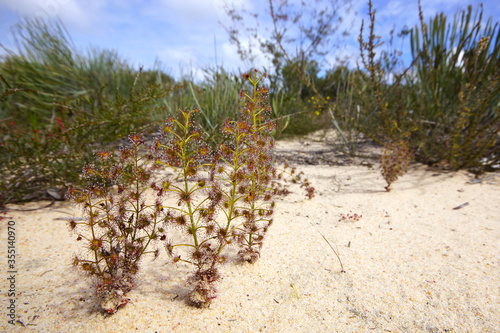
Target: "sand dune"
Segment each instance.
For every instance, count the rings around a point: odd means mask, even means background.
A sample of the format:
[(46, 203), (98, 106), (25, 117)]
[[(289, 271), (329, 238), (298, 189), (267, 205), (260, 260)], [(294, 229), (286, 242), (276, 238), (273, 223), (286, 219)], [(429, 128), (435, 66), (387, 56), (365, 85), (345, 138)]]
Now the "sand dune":
[[(391, 192), (387, 192), (376, 162), (370, 161), (363, 165), (299, 165), (298, 169), (305, 172), (317, 192), (313, 200), (306, 200), (300, 188), (291, 186), (292, 195), (278, 199), (275, 220), (268, 234), (259, 261), (253, 265), (231, 261), (222, 268), (223, 279), (219, 286), (219, 296), (208, 309), (191, 308), (186, 302), (189, 289), (185, 284), (189, 266), (167, 264), (164, 254), (155, 262), (146, 260), (142, 266), (138, 286), (128, 294), (132, 301), (112, 316), (99, 314), (89, 282), (70, 267), (72, 255), (80, 249), (62, 217), (81, 216), (81, 210), (67, 202), (59, 202), (46, 209), (26, 212), (10, 211), (0, 225), (2, 244), (0, 251), (2, 272), (6, 272), (6, 256), (7, 220), (16, 221), (17, 253), (17, 317), (15, 326), (9, 325), (4, 314), (0, 323), (0, 331), (13, 332), (30, 331), (39, 332), (500, 332), (500, 175), (486, 173), (479, 182), (468, 172), (445, 172), (414, 164), (410, 171), (394, 184)], [(287, 141), (278, 143), (278, 151), (294, 150), (331, 149), (328, 145), (311, 142)], [(2, 277), (2, 313), (6, 312), (8, 281)], [(31, 203), (23, 206), (10, 205), (9, 208), (33, 208), (44, 203)], [(344, 268), (343, 273), (338, 259), (323, 237), (336, 249)], [(348, 218), (354, 214), (362, 215), (359, 219)]]

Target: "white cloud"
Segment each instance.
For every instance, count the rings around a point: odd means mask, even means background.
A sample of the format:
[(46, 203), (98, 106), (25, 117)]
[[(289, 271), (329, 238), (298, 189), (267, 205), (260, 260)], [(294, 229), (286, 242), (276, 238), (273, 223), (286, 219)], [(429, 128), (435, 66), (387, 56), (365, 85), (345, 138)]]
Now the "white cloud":
[(170, 62), (177, 62), (175, 63), (187, 62), (187, 63), (197, 61), (193, 54), (193, 50), (186, 47), (168, 47), (163, 49), (159, 53), (159, 57), (163, 60)]
[(236, 69), (236, 68), (241, 67), (242, 62), (238, 53), (237, 50), (236, 46), (228, 42), (224, 42), (221, 46), (220, 48), (221, 52), (220, 58), (218, 60), (220, 65), (222, 64), (224, 67)]
[[(237, 51), (237, 47), (229, 42), (222, 43), (222, 59), (224, 66), (233, 69), (238, 69), (246, 70), (250, 67), (254, 67), (262, 70), (265, 66), (269, 67), (269, 62), (266, 58), (265, 54), (258, 48), (256, 47), (252, 49), (253, 54), (255, 57), (253, 63), (246, 61), (242, 61)], [(249, 40), (247, 38), (242, 40), (243, 45), (248, 45)]]
[[(252, 65), (260, 69), (270, 63), (255, 42), (251, 49), (256, 56), (254, 64), (245, 63), (241, 61), (235, 46), (228, 41), (228, 35), (218, 23), (222, 21), (225, 26), (231, 26), (230, 18), (225, 14), (224, 5), (234, 3), (235, 8), (241, 13), (242, 8), (259, 14), (257, 22), (253, 17), (245, 17), (244, 26), (258, 28), (259, 36), (269, 36), (273, 28), (269, 12), (268, 0), (183, 0), (151, 0), (143, 2), (116, 0), (0, 0), (0, 10), (6, 13), (6, 20), (0, 23), (1, 43), (9, 47), (8, 25), (16, 23), (23, 16), (51, 19), (59, 17), (67, 28), (76, 46), (83, 50), (90, 45), (103, 49), (115, 49), (125, 58), (148, 66), (157, 58), (165, 65), (179, 73), (179, 65), (189, 68), (215, 65), (214, 35), (217, 43), (217, 64), (227, 68), (247, 70)], [(359, 57), (359, 47), (357, 40), (362, 18), (365, 22), (365, 37), (369, 24), (367, 0), (353, 0), (351, 11), (340, 8), (339, 13), (343, 20), (339, 33), (335, 38), (327, 59), (331, 65), (337, 64), (336, 57), (350, 59), (352, 66)], [(418, 2), (406, 2), (402, 0), (374, 0), (374, 5), (377, 10), (377, 24), (374, 31), (388, 42), (388, 33), (396, 22), (396, 34), (405, 25), (411, 28), (418, 24)], [(421, 0), (426, 21), (440, 11), (444, 11), (452, 17), (458, 4), (467, 5), (460, 0)], [(485, 3), (485, 18), (499, 13), (491, 10), (491, 6), (499, 8), (495, 0), (490, 0)], [(240, 39), (243, 45), (248, 45), (249, 36), (243, 34)], [(346, 38), (339, 35), (344, 31), (348, 31), (351, 35)], [(298, 6), (294, 7), (299, 9), (301, 0), (290, 0)], [(407, 37), (404, 53), (409, 54)], [(291, 26), (289, 32), (293, 35), (295, 27)], [(295, 46), (291, 45), (288, 51), (293, 52)]]
[(79, 28), (83, 28), (88, 27), (91, 23), (91, 19), (92, 13), (95, 17), (96, 1), (91, 1), (82, 6), (77, 0), (5, 0), (0, 4), (0, 8), (9, 10), (22, 17), (33, 17), (46, 20), (47, 21), (59, 17), (65, 24), (77, 26)]
[[(138, 9), (141, 13), (155, 19), (164, 21), (173, 24), (186, 30), (195, 30), (204, 27), (200, 32), (204, 33), (207, 27), (213, 27), (217, 26), (219, 21), (224, 21), (226, 17), (224, 5), (228, 0), (155, 0), (139, 5)], [(243, 4), (248, 8), (247, 0), (238, 0), (234, 2), (238, 5)]]
[(158, 59), (161, 63), (166, 65), (172, 68), (172, 76), (179, 78), (186, 75), (191, 76), (197, 79), (201, 79), (202, 74), (200, 70), (202, 63), (199, 62), (199, 54), (197, 54), (197, 50), (191, 46), (187, 46), (179, 47), (165, 47), (158, 51), (157, 54)]
[(221, 0), (214, 0), (210, 1), (202, 0), (186, 0), (182, 1), (176, 0), (162, 0), (161, 2), (170, 10), (175, 13), (176, 17), (182, 19), (186, 19), (194, 21), (199, 20), (213, 19), (215, 14), (217, 16), (217, 7), (222, 5), (223, 1)]

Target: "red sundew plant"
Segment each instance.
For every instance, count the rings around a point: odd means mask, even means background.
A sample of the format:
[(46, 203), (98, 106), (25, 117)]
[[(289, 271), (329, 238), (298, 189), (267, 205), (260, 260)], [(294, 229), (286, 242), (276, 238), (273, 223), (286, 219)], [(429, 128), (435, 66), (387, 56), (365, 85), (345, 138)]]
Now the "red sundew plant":
[(381, 171), (382, 175), (387, 182), (386, 191), (391, 191), (390, 185), (393, 183), (408, 170), (409, 163), (412, 157), (407, 141), (401, 140), (396, 142), (390, 141), (386, 142), (384, 146), (383, 151), (381, 158)]
[[(225, 236), (221, 230), (214, 222), (216, 207), (222, 196), (216, 187), (208, 184), (206, 171), (214, 167), (214, 156), (207, 145), (201, 141), (200, 131), (196, 128), (192, 119), (199, 110), (181, 111), (178, 120), (170, 116), (163, 128), (163, 136), (157, 138), (153, 146), (156, 167), (166, 166), (180, 179), (180, 184), (176, 183), (174, 178), (168, 178), (151, 185), (159, 198), (166, 197), (170, 194), (177, 199), (177, 206), (169, 207), (163, 207), (166, 215), (166, 225), (178, 227), (190, 236), (192, 242), (176, 244), (169, 240), (166, 245), (168, 253), (174, 257), (174, 262), (182, 261), (196, 266), (196, 271), (190, 279), (190, 284), (194, 286), (190, 299), (192, 303), (200, 307), (208, 306), (216, 294), (215, 284), (220, 278), (217, 267), (224, 259), (216, 249), (224, 242)], [(184, 258), (173, 251), (177, 247), (187, 247), (189, 254)], [(199, 191), (204, 191), (206, 195), (197, 195)]]
[(341, 214), (340, 217), (339, 222), (344, 221), (359, 221), (362, 217), (362, 215), (356, 213), (352, 213), (352, 211), (348, 212), (350, 213), (345, 214)]
[(153, 253), (157, 258), (159, 250), (151, 250), (152, 246), (157, 240), (166, 238), (160, 224), (164, 218), (161, 213), (161, 206), (158, 201), (151, 205), (146, 204), (143, 197), (146, 186), (151, 177), (152, 168), (147, 164), (148, 156), (139, 156), (139, 146), (145, 143), (139, 135), (129, 135), (132, 148), (122, 149), (118, 155), (120, 166), (105, 167), (105, 160), (111, 158), (111, 152), (100, 151), (95, 154), (100, 159), (100, 166), (88, 165), (84, 167), (84, 176), (88, 182), (87, 189), (69, 188), (68, 195), (73, 201), (83, 206), (87, 219), (82, 222), (71, 220), (68, 227), (77, 234), (77, 241), (84, 241), (88, 256), (78, 255), (74, 257), (73, 265), (79, 267), (85, 273), (92, 278), (103, 309), (109, 313), (113, 313), (121, 306), (127, 304), (128, 300), (125, 295), (133, 288), (141, 259), (148, 253)]
[[(291, 167), (286, 163), (281, 171), (278, 175), (278, 179), (283, 180), (286, 184), (286, 182), (290, 182), (294, 184), (301, 183), (300, 187), (304, 188), (306, 192), (306, 197), (311, 200), (315, 195), (315, 188), (311, 186), (307, 178), (302, 180), (302, 176), (304, 176), (304, 172), (296, 173), (296, 167)], [(289, 191), (285, 188), (279, 183), (275, 183), (276, 187), (279, 188), (278, 194), (285, 195), (289, 194)], [(287, 170), (290, 169), (290, 171)]]
[(240, 247), (239, 256), (245, 261), (253, 263), (259, 258), (263, 239), (269, 227), (272, 223), (275, 203), (272, 199), (278, 192), (273, 186), (273, 180), (277, 179), (277, 173), (271, 153), (274, 146), (274, 141), (271, 135), (274, 126), (269, 117), (271, 111), (267, 101), (268, 90), (264, 87), (257, 88), (258, 83), (263, 78), (256, 75), (246, 77), (253, 84), (253, 91), (251, 96), (243, 92), (240, 96), (242, 107), (239, 114), (239, 119), (235, 122), (227, 122), (224, 131), (232, 137), (235, 149), (222, 149), (223, 156), (222, 160), (231, 166), (230, 173), (226, 173), (220, 179), (230, 184), (231, 191), (226, 196), (229, 210), (226, 215), (231, 218), (242, 217), (243, 222), (235, 226), (230, 234), (238, 243)]
[[(192, 288), (189, 298), (190, 303), (198, 307), (208, 307), (217, 295), (216, 283), (221, 279), (219, 267), (227, 261), (226, 246), (236, 246), (241, 260), (252, 263), (258, 260), (265, 236), (272, 222), (275, 207), (274, 196), (287, 193), (279, 188), (277, 182), (282, 174), (278, 175), (272, 154), (274, 143), (271, 133), (274, 129), (267, 100), (267, 88), (258, 86), (265, 75), (260, 76), (257, 71), (244, 76), (252, 85), (252, 93), (241, 92), (238, 120), (227, 120), (222, 130), (226, 139), (213, 152), (194, 122), (198, 110), (179, 110), (178, 117), (169, 117), (162, 128), (162, 134), (154, 140), (150, 153), (140, 156), (138, 147), (144, 143), (139, 135), (130, 136), (133, 148), (121, 149), (119, 164), (109, 168), (104, 167), (108, 152), (96, 153), (102, 163), (100, 168), (90, 165), (85, 168), (84, 175), (90, 183), (86, 190), (70, 189), (69, 193), (75, 201), (83, 205), (88, 219), (84, 223), (70, 222), (70, 228), (76, 230), (79, 240), (86, 240), (91, 259), (75, 258), (73, 263), (94, 278), (96, 290), (102, 297), (102, 308), (111, 314), (128, 302), (124, 295), (133, 288), (141, 257), (151, 252), (158, 256), (158, 250), (150, 250), (157, 241), (162, 241), (173, 262), (183, 262), (195, 267), (187, 282)], [(147, 205), (145, 201), (146, 188), (152, 188), (156, 198), (154, 205)], [(167, 238), (167, 231), (173, 228), (180, 230), (185, 235), (178, 239)], [(163, 169), (170, 175), (154, 181), (151, 173)], [(315, 193), (308, 181), (302, 183), (310, 199)], [(301, 174), (293, 176), (292, 182), (301, 182)]]

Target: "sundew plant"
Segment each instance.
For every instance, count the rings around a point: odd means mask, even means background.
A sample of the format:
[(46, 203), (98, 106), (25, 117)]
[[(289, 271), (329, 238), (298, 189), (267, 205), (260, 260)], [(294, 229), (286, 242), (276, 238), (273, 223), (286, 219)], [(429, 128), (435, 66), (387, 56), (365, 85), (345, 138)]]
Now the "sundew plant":
[[(84, 175), (88, 180), (88, 188), (81, 190), (72, 188), (69, 192), (72, 199), (83, 206), (87, 218), (82, 222), (70, 221), (70, 228), (76, 232), (77, 240), (86, 242), (87, 256), (76, 256), (73, 262), (92, 278), (103, 310), (111, 314), (128, 302), (126, 295), (135, 285), (143, 255), (152, 254), (157, 258), (162, 247), (175, 263), (186, 263), (194, 268), (187, 282), (191, 287), (189, 302), (196, 307), (208, 307), (217, 295), (216, 285), (221, 278), (220, 265), (228, 261), (228, 246), (235, 247), (240, 260), (253, 264), (259, 259), (266, 234), (273, 222), (276, 195), (287, 193), (278, 182), (285, 172), (278, 172), (273, 157), (274, 140), (271, 134), (275, 126), (270, 117), (271, 111), (267, 101), (268, 89), (260, 84), (266, 76), (255, 71), (242, 77), (250, 83), (251, 92), (240, 92), (237, 120), (227, 119), (223, 128), (224, 140), (213, 150), (194, 121), (199, 110), (179, 110), (178, 115), (169, 117), (161, 128), (161, 133), (145, 153), (141, 153), (144, 139), (135, 133), (129, 137), (132, 147), (120, 149), (117, 164), (108, 167), (104, 160), (113, 153), (104, 151), (97, 152), (101, 167), (87, 166)], [(314, 190), (308, 182), (292, 171), (292, 182), (301, 182), (309, 198), (314, 197)], [(153, 190), (154, 200), (149, 204), (145, 193), (149, 189)], [(174, 237), (174, 229), (181, 230), (181, 236)]]

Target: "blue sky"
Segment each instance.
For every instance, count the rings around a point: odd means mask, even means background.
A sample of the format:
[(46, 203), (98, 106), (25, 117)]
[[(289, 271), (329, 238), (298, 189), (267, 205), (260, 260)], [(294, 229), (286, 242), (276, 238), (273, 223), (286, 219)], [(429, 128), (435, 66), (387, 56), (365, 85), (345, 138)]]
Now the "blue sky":
[[(215, 44), (218, 64), (230, 69), (245, 69), (252, 64), (244, 64), (239, 58), (234, 45), (230, 44), (228, 36), (221, 24), (230, 25), (222, 5), (231, 0), (152, 0), (140, 1), (106, 0), (0, 0), (0, 43), (8, 49), (15, 50), (15, 45), (9, 28), (26, 17), (38, 17), (50, 20), (59, 17), (69, 32), (76, 47), (83, 52), (90, 46), (99, 48), (116, 50), (122, 58), (135, 67), (142, 65), (151, 68), (157, 58), (160, 62), (163, 69), (176, 77), (193, 69), (195, 76), (200, 77), (202, 67), (215, 64)], [(400, 29), (405, 25), (412, 27), (418, 23), (418, 8), (417, 1), (394, 0), (388, 1), (375, 0), (374, 5), (377, 10), (377, 33), (385, 37), (394, 24)], [(343, 29), (351, 32), (351, 36), (343, 40), (344, 48), (333, 50), (327, 59), (334, 63), (334, 55), (356, 59), (359, 55), (357, 40), (361, 19), (367, 20), (367, 1), (354, 0), (351, 13), (344, 13), (344, 24)], [(444, 0), (422, 0), (422, 6), (426, 19), (442, 11), (452, 16), (458, 8), (464, 8), (471, 3), (476, 9), (480, 1)], [(238, 0), (233, 2), (251, 11), (261, 13), (261, 27), (270, 27), (270, 17), (265, 13), (268, 9), (267, 0)], [(485, 17), (493, 16), (496, 22), (500, 21), (500, 1), (496, 0), (483, 1)], [(267, 64), (261, 55), (253, 65), (260, 67)]]

